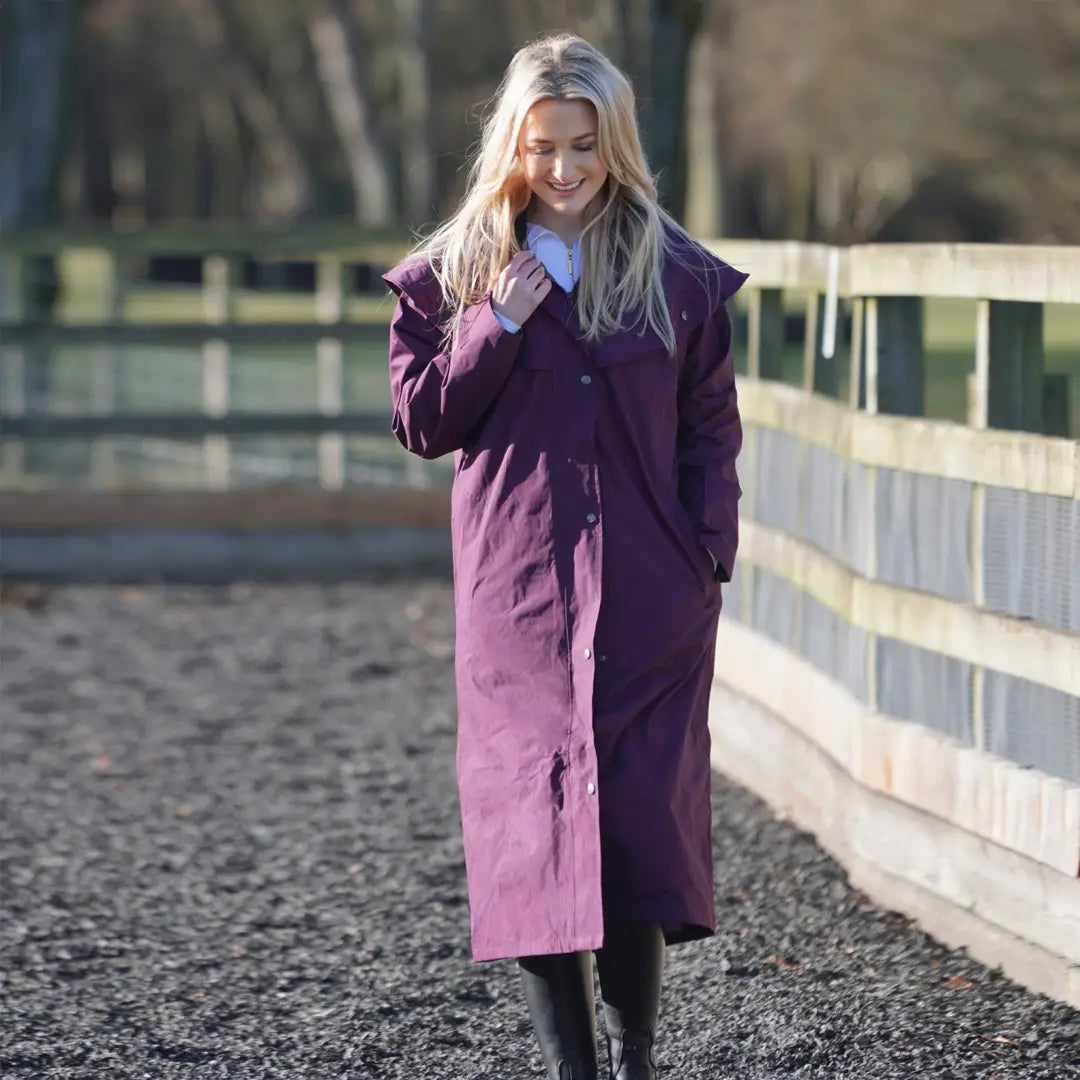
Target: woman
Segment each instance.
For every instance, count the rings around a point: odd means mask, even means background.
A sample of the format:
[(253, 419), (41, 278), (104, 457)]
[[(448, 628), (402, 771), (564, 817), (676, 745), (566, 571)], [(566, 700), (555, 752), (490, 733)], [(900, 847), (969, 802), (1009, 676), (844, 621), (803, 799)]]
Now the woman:
[(741, 439), (724, 302), (746, 278), (697, 245), (658, 205), (637, 130), (632, 90), (622, 73), (581, 38), (558, 35), (518, 51), (505, 76), (462, 205), (416, 254), (384, 277), (398, 298), (389, 341), (394, 433), (407, 449), (429, 459), (454, 451), (452, 526), (457, 628), (458, 770), (474, 960), (518, 958), (526, 999), (551, 1080), (593, 1080), (597, 1075), (591, 954), (596, 951), (612, 1078), (651, 1080), (664, 946), (715, 932), (710, 836), (708, 702), (721, 590), (736, 557), (738, 484), (734, 466)]

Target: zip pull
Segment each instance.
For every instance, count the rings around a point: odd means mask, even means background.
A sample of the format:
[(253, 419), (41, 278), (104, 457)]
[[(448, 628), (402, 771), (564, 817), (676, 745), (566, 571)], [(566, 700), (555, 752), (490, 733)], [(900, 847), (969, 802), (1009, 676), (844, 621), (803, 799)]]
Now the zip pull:
[(573, 260), (572, 247), (567, 247), (567, 256), (569, 279), (572, 287), (574, 283), (574, 273)]

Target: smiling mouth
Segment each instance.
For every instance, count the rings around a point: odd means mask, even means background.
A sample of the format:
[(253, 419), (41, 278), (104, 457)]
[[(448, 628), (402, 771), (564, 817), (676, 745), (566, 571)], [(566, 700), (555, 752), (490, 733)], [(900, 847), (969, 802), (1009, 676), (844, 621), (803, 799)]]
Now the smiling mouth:
[(579, 189), (584, 184), (584, 178), (574, 183), (561, 185), (551, 181), (548, 181), (549, 186), (553, 188), (556, 192), (563, 193), (571, 193)]

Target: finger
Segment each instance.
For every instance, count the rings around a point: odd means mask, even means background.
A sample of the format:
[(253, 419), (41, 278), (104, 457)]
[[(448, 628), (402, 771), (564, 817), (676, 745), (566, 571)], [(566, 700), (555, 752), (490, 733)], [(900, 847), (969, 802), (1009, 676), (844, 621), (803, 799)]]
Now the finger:
[(544, 266), (537, 259), (537, 264), (533, 267), (526, 268), (525, 273), (526, 279), (535, 285), (537, 276), (538, 275), (542, 275), (546, 272)]

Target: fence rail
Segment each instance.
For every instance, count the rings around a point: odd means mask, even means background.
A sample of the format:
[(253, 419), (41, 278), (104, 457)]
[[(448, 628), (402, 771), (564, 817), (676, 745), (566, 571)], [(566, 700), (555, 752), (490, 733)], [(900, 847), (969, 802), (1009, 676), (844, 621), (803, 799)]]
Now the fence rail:
[[(1045, 372), (1044, 305), (1080, 303), (1080, 249), (963, 245), (825, 246), (716, 241), (709, 246), (752, 276), (745, 293), (747, 374), (738, 383), (744, 425), (742, 542), (720, 629), (712, 724), (716, 763), (812, 828), (888, 903), (907, 905), (936, 930), (1033, 985), (1080, 1005), (1080, 442), (1070, 438), (1063, 374)], [(9, 300), (3, 318), (3, 439), (10, 478), (24, 446), (66, 437), (166, 436), (202, 439), (204, 489), (177, 493), (17, 491), (0, 494), (0, 524), (41, 566), (45, 547), (71, 537), (77, 557), (131, 559), (133, 536), (154, 534), (153, 558), (191, 558), (167, 537), (200, 529), (202, 558), (220, 557), (205, 534), (248, 538), (242, 558), (278, 558), (256, 543), (260, 534), (321, 530), (343, 542), (310, 548), (322, 565), (351, 566), (357, 556), (356, 531), (371, 525), (445, 529), (446, 488), (396, 496), (346, 485), (345, 435), (386, 431), (386, 416), (345, 410), (343, 347), (385, 333), (385, 327), (355, 327), (345, 318), (348, 284), (342, 249), (312, 251), (311, 238), (282, 240), (282, 250), (307, 251), (315, 266), (315, 320), (309, 324), (249, 325), (237, 320), (237, 262), (250, 248), (237, 237), (220, 237), (203, 251), (202, 324), (123, 326), (123, 260), (153, 250), (146, 239), (105, 239), (114, 251), (101, 326), (41, 327)], [(196, 346), (202, 353), (202, 411), (189, 414), (117, 414), (113, 393), (117, 343)], [(966, 424), (925, 419), (925, 300), (940, 297), (973, 299)], [(234, 346), (270, 342), (314, 349), (317, 409), (237, 412), (230, 394)], [(26, 376), (34, 351), (74, 342), (92, 343), (99, 388), (93, 415), (42, 416), (27, 408)], [(318, 435), (317, 486), (235, 488), (232, 439), (271, 432)], [(801, 386), (783, 385), (786, 291), (798, 290), (806, 306)], [(30, 252), (56, 249), (25, 238), (5, 249), (10, 283)], [(850, 313), (850, 344), (845, 351), (841, 305)]]
[[(717, 251), (751, 273), (748, 376), (738, 384), (746, 437), (740, 471), (745, 491), (740, 555), (719, 637), (714, 728), (715, 761), (814, 830), (883, 899), (915, 910), (939, 932), (1041, 989), (1080, 1005), (1080, 454), (1080, 442), (1046, 433), (1067, 428), (1068, 415), (1046, 405), (1062, 387), (1043, 371), (1043, 304), (1080, 302), (1080, 250), (905, 246), (837, 251), (791, 245), (716, 244)], [(930, 296), (975, 299), (967, 425), (920, 417), (924, 380), (923, 299)], [(805, 290), (808, 329), (801, 387), (778, 384), (781, 289)], [(836, 305), (846, 296), (852, 308), (849, 396), (837, 401)]]

